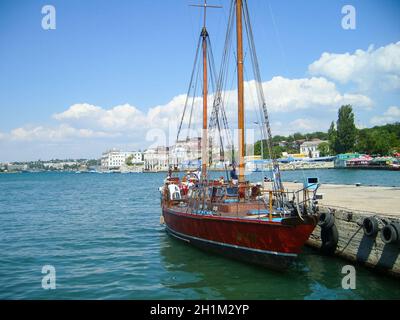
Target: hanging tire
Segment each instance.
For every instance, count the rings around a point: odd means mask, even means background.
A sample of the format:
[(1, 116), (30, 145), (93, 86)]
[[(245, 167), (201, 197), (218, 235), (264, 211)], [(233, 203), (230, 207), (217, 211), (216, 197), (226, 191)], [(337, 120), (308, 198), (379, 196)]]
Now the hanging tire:
[(334, 215), (330, 212), (324, 212), (320, 214), (319, 219), (318, 225), (322, 228), (324, 229), (324, 228), (328, 229), (332, 227), (334, 224), (335, 220)]
[(321, 241), (322, 239), (321, 251), (325, 254), (331, 255), (335, 253), (337, 246), (339, 238), (338, 231), (336, 225), (333, 225), (329, 228), (322, 228), (321, 231)]
[(393, 222), (392, 225), (395, 229), (397, 233), (397, 242), (399, 242), (400, 244), (400, 223), (396, 222)]
[(366, 217), (363, 221), (363, 229), (366, 236), (371, 237), (375, 237), (377, 234), (379, 230), (378, 225), (378, 220), (374, 217)]
[(386, 244), (390, 244), (399, 242), (400, 240), (400, 225), (397, 223), (390, 223), (385, 225), (381, 231), (381, 237), (382, 241)]

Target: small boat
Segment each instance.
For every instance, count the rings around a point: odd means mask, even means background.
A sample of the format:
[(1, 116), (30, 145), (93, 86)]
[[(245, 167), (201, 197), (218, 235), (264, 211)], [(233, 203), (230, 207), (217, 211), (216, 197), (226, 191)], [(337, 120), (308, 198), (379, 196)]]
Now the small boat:
[[(171, 170), (160, 189), (162, 213), (161, 221), (165, 224), (166, 231), (175, 238), (200, 248), (232, 258), (278, 270), (286, 270), (296, 258), (318, 222), (318, 210), (316, 196), (319, 184), (310, 191), (308, 187), (292, 192), (286, 191), (281, 180), (278, 161), (272, 157), (272, 182), (263, 187), (258, 184), (252, 184), (246, 180), (244, 159), (245, 155), (244, 131), (245, 127), (244, 115), (243, 40), (243, 18), (247, 33), (251, 37), (248, 43), (253, 44), (249, 13), (246, 0), (232, 0), (227, 36), (233, 32), (232, 21), (236, 20), (236, 65), (238, 85), (238, 127), (239, 131), (238, 144), (238, 173), (236, 177), (236, 166), (232, 167), (230, 178), (226, 167), (228, 179), (210, 179), (208, 172), (210, 141), (207, 135), (210, 128), (222, 125), (223, 114), (224, 110), (221, 101), (222, 86), (217, 83), (211, 118), (208, 122), (208, 64), (210, 60), (209, 49), (210, 42), (205, 18), (199, 41), (198, 54), (201, 58), (203, 70), (203, 116), (201, 173), (188, 173), (182, 177), (174, 176)], [(260, 109), (264, 117), (261, 130), (272, 156), (272, 136), (264, 93), (259, 91)], [(258, 68), (258, 62), (255, 50), (251, 52), (251, 58), (256, 69), (255, 78), (257, 83), (262, 83)], [(208, 8), (216, 8), (204, 2), (204, 18)], [(222, 75), (225, 67), (221, 66)]]

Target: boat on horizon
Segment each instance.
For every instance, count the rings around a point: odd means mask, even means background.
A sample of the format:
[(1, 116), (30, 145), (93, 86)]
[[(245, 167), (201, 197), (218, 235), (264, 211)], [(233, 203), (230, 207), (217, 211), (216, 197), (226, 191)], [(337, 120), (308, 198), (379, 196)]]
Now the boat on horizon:
[[(305, 188), (295, 191), (286, 191), (282, 183), (278, 161), (272, 151), (272, 137), (266, 102), (261, 87), (257, 85), (260, 110), (264, 116), (260, 130), (267, 143), (272, 160), (271, 182), (263, 185), (253, 184), (246, 180), (245, 171), (245, 141), (244, 84), (243, 25), (245, 25), (251, 48), (251, 59), (253, 63), (256, 84), (261, 84), (261, 80), (253, 38), (247, 0), (232, 0), (225, 45), (233, 31), (234, 20), (236, 23), (236, 53), (238, 124), (239, 133), (237, 159), (233, 159), (232, 164), (237, 162), (238, 176), (236, 172), (236, 165), (232, 165), (230, 172), (225, 166), (226, 176), (219, 179), (211, 179), (208, 173), (210, 144), (209, 130), (213, 128), (219, 129), (225, 125), (224, 117), (225, 113), (222, 98), (223, 85), (217, 82), (211, 116), (208, 120), (208, 70), (211, 63), (209, 34), (206, 25), (206, 10), (218, 6), (209, 6), (205, 0), (204, 5), (194, 5), (204, 7), (204, 25), (201, 31), (197, 54), (202, 62), (202, 87), (203, 119), (201, 155), (201, 170), (195, 173), (191, 171), (182, 177), (174, 176), (171, 169), (160, 190), (161, 194), (162, 220), (168, 233), (175, 238), (205, 250), (229, 257), (279, 270), (286, 270), (296, 258), (318, 222), (318, 208), (316, 198), (317, 186), (311, 190)], [(219, 79), (223, 82), (226, 58), (224, 51)], [(224, 156), (224, 148), (220, 145), (220, 154)], [(232, 159), (235, 153), (232, 143)]]

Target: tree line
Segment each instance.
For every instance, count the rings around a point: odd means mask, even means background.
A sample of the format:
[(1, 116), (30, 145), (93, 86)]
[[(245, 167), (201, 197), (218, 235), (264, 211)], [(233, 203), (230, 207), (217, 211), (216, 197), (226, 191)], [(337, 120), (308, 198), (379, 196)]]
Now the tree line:
[[(287, 136), (282, 136), (278, 135), (273, 137), (272, 142), (273, 145), (272, 152), (275, 157), (281, 157), (283, 152), (291, 154), (299, 153), (300, 142), (316, 139), (327, 141), (323, 143), (318, 147), (321, 156), (335, 155), (343, 153), (350, 153), (355, 152), (368, 154), (376, 156), (385, 156), (400, 152), (400, 123), (387, 124), (382, 126), (375, 126), (371, 128), (358, 129), (355, 124), (355, 118), (352, 105), (344, 105), (339, 109), (337, 121), (332, 121), (330, 128), (327, 132), (316, 132), (304, 134), (298, 133)], [(263, 150), (263, 158), (270, 158), (266, 140), (261, 141), (257, 141), (254, 146), (254, 155), (260, 155)]]
[(380, 126), (376, 126), (369, 128), (358, 129), (355, 125), (353, 109), (351, 105), (345, 105), (340, 108), (338, 114), (338, 119), (336, 122), (332, 122), (328, 132), (329, 147), (332, 154), (337, 154), (353, 152), (363, 153), (375, 156), (388, 156), (400, 152), (400, 122)]

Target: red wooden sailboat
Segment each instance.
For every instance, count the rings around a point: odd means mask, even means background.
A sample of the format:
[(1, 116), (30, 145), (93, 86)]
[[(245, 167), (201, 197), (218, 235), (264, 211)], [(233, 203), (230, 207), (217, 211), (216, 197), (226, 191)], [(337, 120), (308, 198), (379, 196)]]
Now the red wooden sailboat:
[[(209, 6), (205, 1), (204, 26), (200, 36), (198, 52), (202, 51), (203, 93), (203, 121), (201, 175), (189, 174), (180, 179), (169, 174), (163, 187), (160, 188), (163, 219), (168, 233), (176, 238), (201, 248), (234, 258), (280, 270), (285, 269), (296, 257), (314, 229), (318, 220), (316, 193), (317, 188), (307, 189), (290, 192), (284, 189), (280, 176), (279, 166), (273, 155), (272, 138), (266, 104), (261, 86), (259, 94), (260, 109), (263, 115), (261, 130), (265, 138), (272, 161), (272, 182), (264, 188), (257, 184), (252, 184), (245, 180), (244, 93), (243, 48), (242, 27), (244, 22), (252, 51), (251, 57), (255, 71), (256, 84), (261, 84), (247, 4), (247, 0), (232, 0), (227, 36), (230, 32), (234, 21), (236, 22), (238, 107), (238, 127), (239, 131), (238, 152), (238, 177), (233, 167), (229, 181), (213, 180), (209, 178), (208, 169), (210, 140), (207, 134), (210, 126), (217, 126), (220, 130), (221, 121), (226, 118), (221, 102), (222, 85), (217, 84), (211, 119), (208, 121), (207, 103), (208, 89), (209, 35), (205, 24), (206, 10)], [(223, 57), (222, 62), (229, 60)], [(220, 74), (224, 74), (223, 66)]]

